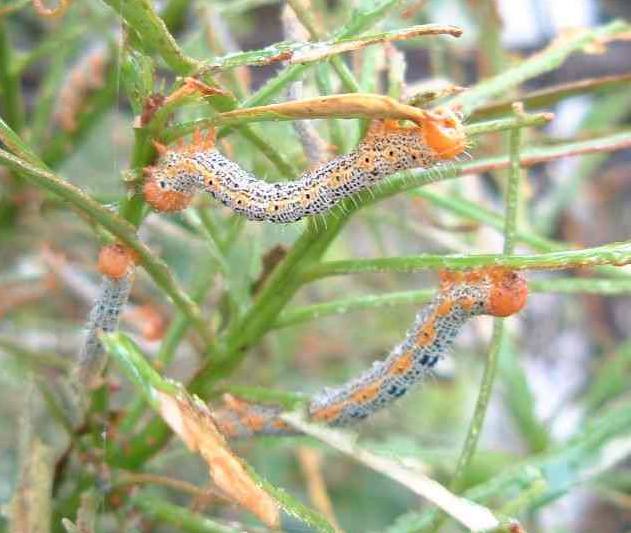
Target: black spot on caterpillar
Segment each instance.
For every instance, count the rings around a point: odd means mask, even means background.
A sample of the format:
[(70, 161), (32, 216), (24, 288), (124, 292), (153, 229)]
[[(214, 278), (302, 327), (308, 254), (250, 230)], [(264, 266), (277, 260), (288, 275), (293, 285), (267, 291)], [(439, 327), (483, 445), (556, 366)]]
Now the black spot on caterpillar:
[[(336, 388), (326, 389), (312, 397), (308, 404), (308, 415), (311, 420), (334, 426), (344, 426), (363, 419), (404, 395), (412, 386), (419, 382), (444, 355), (467, 320), (478, 315), (506, 316), (518, 312), (525, 304), (527, 296), (527, 285), (525, 279), (520, 273), (502, 268), (489, 268), (465, 273), (442, 273), (441, 287), (430, 303), (421, 309), (402, 342), (394, 347), (385, 360), (376, 362), (359, 376)], [(276, 406), (255, 404), (229, 396), (225, 400), (225, 405), (213, 412), (213, 417), (224, 434), (230, 438), (250, 437), (258, 434), (277, 435), (296, 434), (281, 418), (282, 408)]]
[(187, 207), (195, 193), (205, 191), (237, 213), (251, 220), (285, 223), (293, 222), (307, 216), (326, 212), (347, 196), (374, 185), (395, 172), (420, 167), (430, 167), (458, 155), (464, 150), (466, 142), (463, 126), (455, 113), (447, 109), (431, 113), (419, 124), (404, 127), (392, 120), (373, 120), (365, 137), (355, 150), (349, 154), (340, 156), (304, 173), (296, 181), (270, 183), (259, 179), (216, 150), (212, 136), (205, 139), (197, 131), (191, 144), (171, 149), (158, 145), (161, 156), (156, 165), (145, 168), (147, 176), (144, 187), (146, 201), (159, 211), (177, 211)]

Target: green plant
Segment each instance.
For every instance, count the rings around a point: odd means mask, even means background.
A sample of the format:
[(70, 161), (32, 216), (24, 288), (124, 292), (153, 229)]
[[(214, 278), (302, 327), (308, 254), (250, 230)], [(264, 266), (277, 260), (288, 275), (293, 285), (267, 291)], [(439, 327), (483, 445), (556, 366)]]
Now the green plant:
[[(292, 355), (297, 344), (293, 332), (270, 338), (269, 333), (327, 315), (350, 316), (350, 311), (424, 301), (429, 292), (375, 290), (366, 282), (360, 296), (300, 306), (308, 289), (336, 296), (318, 280), (366, 272), (390, 273), (500, 265), (523, 270), (591, 268), (598, 276), (532, 279), (532, 292), (553, 293), (627, 294), (631, 289), (629, 275), (619, 267), (631, 262), (631, 242), (616, 242), (578, 249), (568, 241), (552, 238), (568, 192), (559, 193), (543, 223), (530, 224), (526, 168), (572, 155), (585, 156), (577, 181), (590, 176), (610, 152), (631, 146), (631, 133), (617, 125), (609, 107), (630, 106), (626, 75), (531, 94), (517, 92), (522, 83), (560, 66), (570, 55), (630, 31), (626, 23), (616, 22), (569, 36), (529, 58), (511, 63), (497, 48), (498, 28), (484, 19), (479, 46), (490, 60), (486, 78), (463, 91), (418, 96), (460, 108), (467, 118), (467, 136), (482, 143), (492, 135), (499, 149), (474, 148), (472, 161), (397, 174), (375, 190), (352, 196), (333, 212), (275, 234), (201, 200), (190, 210), (165, 220), (151, 217), (140, 192), (141, 172), (156, 156), (152, 140), (173, 141), (201, 127), (215, 126), (237, 159), (264, 173), (276, 172), (287, 179), (309, 163), (285, 122), (297, 116), (270, 108), (248, 113), (248, 108), (270, 104), (296, 80), (304, 80), (324, 95), (337, 83), (345, 93), (376, 93), (381, 48), (365, 48), (372, 44), (400, 40), (409, 47), (431, 42), (434, 54), (449, 54), (448, 45), (431, 34), (460, 35), (452, 26), (401, 28), (397, 0), (365, 0), (350, 12), (345, 1), (331, 9), (316, 1), (321, 20), (301, 1), (288, 2), (316, 45), (279, 44), (243, 53), (230, 53), (217, 34), (203, 35), (216, 16), (237, 17), (240, 24), (252, 23), (245, 13), (260, 1), (221, 2), (211, 8), (200, 2), (170, 0), (159, 14), (149, 0), (106, 0), (107, 8), (95, 3), (70, 5), (54, 29), (49, 28), (26, 53), (13, 47), (21, 24), (35, 17), (24, 2), (14, 2), (0, 13), (0, 163), (5, 170), (0, 220), (7, 239), (2, 251), (16, 258), (38, 242), (17, 229), (29, 212), (20, 200), (37, 190), (41, 216), (62, 221), (69, 210), (78, 213), (91, 231), (87, 236), (75, 221), (55, 237), (38, 222), (30, 224), (58, 246), (69, 250), (78, 243), (122, 243), (137, 254), (139, 271), (144, 271), (140, 301), (158, 300), (176, 312), (150, 365), (140, 349), (120, 332), (101, 339), (117, 364), (110, 365), (107, 379), (118, 381), (122, 368), (138, 388), (124, 391), (125, 406), (106, 384), (95, 389), (82, 407), (67, 389), (68, 359), (32, 348), (19, 334), (0, 337), (0, 350), (15, 357), (14, 376), (25, 376), (39, 390), (47, 412), (67, 434), (56, 438), (54, 463), (33, 414), (24, 409), (19, 464), (8, 523), (14, 530), (21, 519), (62, 529), (78, 528), (80, 522), (116, 520), (119, 528), (135, 527), (136, 514), (187, 531), (232, 531), (233, 527), (189, 508), (166, 490), (202, 497), (194, 486), (206, 482), (190, 471), (191, 485), (174, 483), (179, 459), (172, 457), (161, 394), (173, 395), (183, 405), (196, 405), (190, 394), (209, 401), (227, 390), (253, 399), (298, 402), (290, 383), (275, 384), (279, 368), (297, 378), (286, 355), (265, 358), (268, 351)], [(514, 335), (497, 319), (463, 450), (452, 455), (447, 469), (425, 449), (412, 451), (455, 492), (467, 498), (441, 506), (469, 527), (481, 516), (501, 528), (511, 527), (509, 517), (523, 516), (568, 492), (573, 485), (599, 475), (624, 455), (607, 447), (620, 440), (628, 451), (630, 403), (623, 386), (601, 378), (585, 393), (590, 409), (585, 430), (554, 444), (545, 423), (537, 417), (528, 383), (518, 362)], [(499, 230), (505, 242), (501, 254), (477, 254), (473, 243), (463, 253), (392, 256), (390, 240), (428, 237), (414, 222), (414, 210), (399, 219), (379, 202), (397, 196), (453, 223), (472, 222)], [(334, 530), (331, 520), (278, 488), (292, 467), (278, 457), (280, 442), (271, 442), (251, 455), (256, 468), (244, 467), (261, 491), (288, 512), (282, 526), (295, 527), (290, 515), (318, 530)], [(509, 465), (494, 453), (484, 466), (478, 441), (499, 371), (499, 381), (508, 387), (508, 406), (529, 451)], [(590, 94), (607, 91), (595, 105), (592, 137), (549, 143), (537, 128), (554, 119), (550, 113), (528, 113), (523, 110), (545, 107), (573, 94)], [(327, 443), (430, 499), (441, 493), (414, 468), (405, 468), (346, 436), (304, 426), (313, 439), (301, 443)], [(123, 36), (93, 50), (100, 58), (92, 82), (73, 88), (80, 101), (60, 100), (67, 63), (86, 45), (80, 30), (85, 25), (106, 39), (112, 24), (122, 24)], [(99, 172), (99, 180), (77, 182), (71, 171), (95, 172), (93, 130), (99, 138), (118, 129), (130, 139), (129, 168), (117, 175), (111, 166)], [(421, 187), (485, 171), (507, 206), (501, 214), (450, 190)], [(338, 150), (350, 149), (365, 127), (371, 106), (361, 117), (340, 107), (327, 116), (325, 126)], [(409, 512), (414, 502), (408, 499), (391, 531), (438, 529), (446, 519), (432, 510)], [(218, 91), (201, 97), (189, 96), (164, 104), (155, 94), (170, 94), (182, 85), (176, 76), (194, 76)], [(166, 378), (186, 337), (192, 337), (194, 374), (175, 385)], [(353, 254), (351, 221), (360, 223), (382, 256), (374, 259), (339, 259)], [(249, 91), (238, 69), (278, 63), (290, 61), (255, 91)], [(389, 59), (386, 91), (389, 95), (401, 94), (404, 61)], [(36, 96), (26, 103), (23, 93), (26, 75), (45, 58)], [(267, 249), (281, 241), (284, 249), (265, 271), (258, 267)], [(185, 12), (199, 8), (201, 23), (185, 34)], [(352, 70), (339, 54), (356, 49), (364, 60)], [(243, 365), (256, 373), (256, 387), (237, 384), (248, 379), (238, 372)], [(627, 376), (630, 368), (617, 360), (602, 363), (601, 376), (613, 365)], [(151, 241), (148, 245), (138, 237), (139, 228), (150, 227)], [(373, 28), (387, 19), (396, 29), (377, 33)], [(59, 125), (59, 112), (71, 114), (69, 126)], [(62, 279), (69, 280), (68, 264), (57, 264)], [(610, 346), (626, 362), (627, 346)], [(130, 495), (128, 486), (156, 485)], [(280, 465), (276, 472), (264, 458), (268, 453)], [(98, 492), (90, 487), (108, 480), (109, 486)], [(54, 317), (55, 305), (49, 302), (44, 314)], [(535, 253), (515, 253), (518, 243)], [(444, 392), (434, 405), (443, 406), (449, 393)], [(29, 323), (17, 311), (18, 321), (25, 330)], [(93, 498), (107, 502), (94, 511)], [(44, 377), (53, 369), (56, 378), (49, 383)], [(150, 477), (129, 479), (139, 470)], [(603, 404), (617, 407), (603, 416)], [(264, 121), (278, 121), (267, 131)], [(250, 527), (246, 513), (237, 516)], [(339, 491), (340, 503), (350, 499)], [(241, 114), (221, 115), (240, 108)], [(425, 34), (424, 40), (405, 41)]]

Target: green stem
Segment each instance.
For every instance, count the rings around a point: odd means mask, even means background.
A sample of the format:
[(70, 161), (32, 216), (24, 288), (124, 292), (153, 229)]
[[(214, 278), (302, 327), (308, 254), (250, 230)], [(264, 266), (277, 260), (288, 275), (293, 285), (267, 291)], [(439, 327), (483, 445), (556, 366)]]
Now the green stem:
[(520, 157), (521, 152), (522, 132), (522, 128), (516, 128), (511, 131), (509, 135), (510, 165), (508, 188), (506, 192), (506, 207), (504, 231), (504, 242), (503, 251), (504, 255), (509, 255), (513, 253), (515, 245), (517, 229), (518, 211), (522, 178), (522, 173)]
[(158, 52), (169, 67), (179, 75), (188, 75), (201, 68), (203, 63), (186, 55), (179, 47), (167, 28), (164, 22), (155, 11), (149, 0), (103, 0), (113, 8), (136, 34), (141, 42), (148, 52)]
[[(618, 89), (625, 89), (631, 81), (631, 74), (623, 74), (593, 78), (589, 78), (550, 87), (527, 93), (519, 96), (519, 100), (530, 110), (554, 105), (559, 101), (575, 95), (586, 94), (598, 94)], [(514, 99), (507, 99), (500, 101), (496, 101), (480, 107), (472, 114), (476, 118), (492, 117), (510, 112)]]
[(47, 190), (65, 200), (90, 220), (103, 226), (125, 244), (137, 252), (139, 257), (139, 264), (144, 267), (147, 272), (158, 286), (171, 298), (176, 306), (185, 314), (194, 325), (200, 336), (210, 342), (211, 338), (208, 328), (199, 308), (182, 289), (175, 279), (166, 263), (155, 256), (149, 248), (139, 240), (136, 234), (136, 228), (130, 223), (101, 205), (90, 196), (75, 186), (49, 171), (27, 162), (5, 151), (0, 149), (0, 163), (20, 172), (34, 185)]
[[(281, 313), (273, 325), (275, 329), (282, 328), (329, 316), (340, 315), (359, 310), (374, 309), (409, 304), (421, 304), (429, 300), (435, 291), (428, 289), (423, 289), (372, 295), (366, 295), (333, 300), (301, 307), (291, 308)], [(529, 291), (533, 293), (595, 294), (613, 296), (631, 294), (631, 279), (585, 278), (566, 277), (562, 278), (529, 281)]]
[(394, 292), (383, 295), (369, 295), (336, 300), (287, 310), (282, 313), (274, 323), (273, 328), (283, 328), (327, 316), (346, 314), (351, 311), (385, 307), (413, 303), (418, 304), (429, 300), (435, 291), (431, 289), (421, 289), (423, 290)]
[[(411, 195), (428, 200), (434, 205), (465, 218), (486, 224), (499, 231), (503, 230), (504, 221), (501, 215), (463, 198), (439, 194), (427, 188), (412, 190)], [(516, 240), (529, 246), (534, 250), (542, 252), (548, 252), (561, 251), (577, 247), (572, 243), (556, 241), (546, 238), (533, 231), (518, 229), (516, 233)], [(595, 266), (600, 273), (623, 278), (631, 279), (623, 270), (610, 266)]]
[(402, 272), (414, 272), (427, 269), (452, 270), (465, 270), (493, 266), (500, 266), (518, 270), (543, 269), (558, 269), (607, 265), (621, 266), (631, 263), (631, 240), (592, 248), (527, 255), (481, 254), (452, 254), (448, 255), (432, 254), (371, 259), (342, 260), (325, 262), (310, 269), (303, 274), (303, 282), (309, 282), (330, 276), (360, 273)]
[[(505, 319), (495, 318), (489, 355), (485, 365), (484, 371), (472, 419), (470, 424), (462, 451), (458, 460), (450, 485), (451, 491), (460, 492), (463, 488), (466, 476), (476, 451), (490, 401), (499, 361), (499, 357), (505, 341), (504, 332)], [(519, 203), (519, 194), (521, 187), (521, 175), (520, 154), (522, 134), (522, 129), (516, 129), (511, 132), (509, 137), (510, 167), (506, 199), (503, 254), (508, 255), (512, 253), (514, 249), (517, 219), (517, 211)]]
[[(186, 334), (190, 324), (188, 317), (180, 311), (176, 315), (169, 327), (163, 339), (153, 364), (158, 368), (163, 369), (167, 367), (172, 361), (178, 346)], [(121, 421), (119, 427), (120, 433), (126, 435), (132, 431), (144, 413), (144, 409), (146, 402), (142, 396), (137, 396), (126, 410), (125, 415)], [(197, 279), (194, 281), (191, 293), (192, 300), (199, 305), (211, 287), (215, 273), (214, 269), (207, 268), (198, 270)]]
[(559, 44), (553, 44), (548, 48), (524, 61), (518, 65), (480, 83), (473, 89), (456, 96), (450, 100), (449, 106), (461, 106), (466, 115), (494, 97), (505, 93), (510, 89), (529, 79), (554, 69), (564, 62), (569, 55), (589, 44), (628, 30), (628, 26), (625, 22), (618, 20), (606, 25), (590, 30), (580, 32), (575, 36), (564, 40)]
[(144, 514), (148, 516), (157, 522), (171, 525), (179, 531), (195, 533), (237, 533), (244, 530), (240, 527), (236, 529), (232, 527), (224, 525), (207, 517), (194, 512), (187, 508), (175, 505), (157, 497), (151, 495), (145, 491), (131, 496), (130, 503)]
[(14, 131), (21, 132), (24, 126), (24, 104), (22, 98), (22, 92), (20, 84), (20, 74), (15, 72), (12, 55), (13, 51), (9, 38), (6, 20), (0, 17), (0, 81), (3, 109), (9, 125)]
[[(410, 192), (410, 194), (415, 197), (422, 198), (429, 201), (433, 205), (458, 215), (464, 218), (483, 223), (497, 230), (502, 231), (504, 223), (503, 217), (500, 214), (487, 209), (480, 205), (466, 199), (453, 195), (448, 195), (440, 194), (429, 188), (420, 188)], [(519, 229), (516, 233), (516, 237), (518, 241), (523, 243), (535, 250), (546, 252), (564, 250), (572, 245), (550, 240), (534, 232), (523, 229)]]

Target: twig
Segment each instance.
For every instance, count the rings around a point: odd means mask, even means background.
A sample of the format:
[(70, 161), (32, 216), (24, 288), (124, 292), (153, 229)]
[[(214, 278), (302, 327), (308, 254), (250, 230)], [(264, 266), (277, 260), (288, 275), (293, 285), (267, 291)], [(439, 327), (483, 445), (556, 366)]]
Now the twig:
[(471, 531), (481, 531), (498, 527), (500, 522), (489, 509), (457, 496), (450, 492), (444, 487), (421, 472), (404, 466), (397, 462), (375, 454), (355, 444), (351, 436), (341, 431), (319, 426), (305, 421), (298, 413), (288, 413), (281, 416), (285, 421), (302, 432), (312, 436), (329, 445), (370, 468), (396, 481), (434, 504), (448, 513)]
[(302, 275), (305, 282), (335, 275), (344, 275), (365, 272), (413, 272), (425, 269), (465, 270), (495, 265), (517, 270), (543, 269), (547, 270), (608, 265), (622, 266), (631, 263), (631, 240), (580, 250), (572, 250), (529, 255), (515, 255), (493, 254), (477, 255), (473, 254), (447, 255), (421, 254), (413, 256), (370, 259), (340, 260), (321, 263)]
[(21, 172), (35, 185), (47, 190), (69, 202), (75, 208), (86, 215), (91, 220), (100, 224), (121, 240), (125, 244), (137, 252), (139, 257), (139, 264), (143, 266), (154, 281), (165, 293), (169, 295), (180, 310), (186, 314), (202, 337), (210, 341), (211, 336), (199, 308), (179, 286), (167, 265), (153, 254), (150, 249), (139, 240), (136, 234), (136, 229), (126, 221), (104, 207), (91, 197), (67, 181), (59, 177), (46, 169), (38, 167), (0, 149), (0, 162), (13, 169)]
[[(422, 289), (387, 293), (376, 295), (367, 295), (333, 300), (300, 307), (289, 308), (280, 315), (274, 324), (275, 329), (282, 328), (329, 316), (346, 314), (357, 310), (374, 309), (410, 304), (419, 304), (428, 301), (433, 294), (432, 290)], [(529, 291), (533, 293), (593, 294), (602, 295), (623, 295), (631, 293), (631, 279), (585, 278), (564, 277), (566, 278), (529, 281)]]
[(307, 488), (310, 499), (315, 508), (324, 515), (338, 533), (342, 531), (338, 523), (333, 509), (333, 505), (327, 490), (326, 484), (322, 474), (322, 457), (318, 450), (305, 446), (300, 446), (297, 452), (300, 465), (307, 483)]
[[(519, 96), (519, 100), (523, 102), (525, 107), (533, 109), (550, 106), (563, 99), (574, 95), (587, 93), (594, 94), (626, 87), (631, 80), (631, 73), (627, 74), (590, 78), (549, 87), (524, 94)], [(474, 118), (487, 118), (509, 112), (515, 99), (507, 99), (484, 105), (475, 110), (472, 116)]]
[(263, 66), (284, 61), (289, 65), (310, 63), (320, 61), (347, 52), (360, 49), (374, 44), (406, 40), (433, 35), (448, 35), (459, 38), (463, 30), (454, 26), (434, 24), (428, 24), (397, 30), (365, 35), (353, 38), (337, 38), (319, 42), (278, 43), (252, 52), (241, 52), (230, 54), (205, 63), (201, 69), (200, 74), (207, 72), (215, 73), (243, 66)]
[(204, 489), (186, 481), (166, 476), (148, 473), (141, 473), (123, 472), (115, 481), (114, 486), (138, 485), (142, 485), (146, 484), (163, 486), (181, 492), (186, 493), (194, 497), (207, 501), (210, 497), (219, 499), (223, 501), (229, 501), (222, 493), (210, 487)]
[(449, 106), (461, 106), (465, 114), (469, 114), (492, 98), (499, 95), (529, 79), (558, 67), (569, 55), (591, 43), (598, 42), (604, 38), (628, 31), (628, 25), (624, 22), (619, 20), (592, 30), (586, 30), (569, 37), (562, 37), (543, 50), (518, 65), (480, 83), (473, 90), (462, 93), (449, 100)]

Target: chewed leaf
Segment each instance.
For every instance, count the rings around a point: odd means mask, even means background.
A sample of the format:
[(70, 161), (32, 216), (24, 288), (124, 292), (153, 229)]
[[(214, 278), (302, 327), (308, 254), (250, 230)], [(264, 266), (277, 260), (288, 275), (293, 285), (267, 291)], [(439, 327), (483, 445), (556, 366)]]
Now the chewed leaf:
[(233, 454), (222, 435), (218, 431), (207, 407), (203, 402), (183, 392), (173, 394), (157, 391), (158, 412), (175, 433), (184, 441), (191, 451), (199, 453), (207, 463), (210, 475), (216, 485), (235, 501), (253, 513), (270, 527), (278, 527), (280, 520), (280, 510), (275, 500), (264, 491), (249, 475), (240, 459)]

